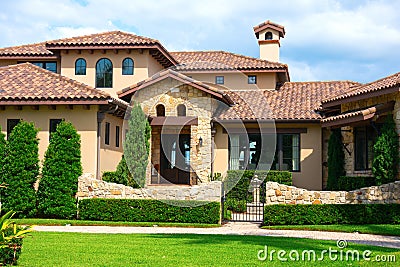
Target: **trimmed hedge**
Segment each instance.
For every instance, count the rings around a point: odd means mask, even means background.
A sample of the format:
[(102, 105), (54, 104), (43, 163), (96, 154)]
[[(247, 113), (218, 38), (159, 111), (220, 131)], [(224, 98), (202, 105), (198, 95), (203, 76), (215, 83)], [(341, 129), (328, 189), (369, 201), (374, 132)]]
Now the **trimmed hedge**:
[(360, 177), (340, 176), (338, 180), (338, 190), (341, 191), (350, 191), (358, 189), (365, 187), (368, 187), (376, 185), (375, 178), (373, 177)]
[(267, 205), (264, 209), (264, 225), (318, 225), (341, 224), (400, 224), (400, 204), (330, 204), (312, 205), (301, 204), (297, 205)]
[[(220, 202), (212, 202), (208, 203), (200, 201), (173, 201), (173, 203), (190, 205), (194, 207), (183, 207), (171, 205), (157, 200), (118, 199), (98, 199), (84, 199), (79, 201), (79, 219), (85, 220), (104, 221), (116, 221), (139, 222), (165, 222), (188, 223), (198, 223), (215, 224), (219, 223), (220, 217)], [(204, 205), (198, 205), (204, 203)]]

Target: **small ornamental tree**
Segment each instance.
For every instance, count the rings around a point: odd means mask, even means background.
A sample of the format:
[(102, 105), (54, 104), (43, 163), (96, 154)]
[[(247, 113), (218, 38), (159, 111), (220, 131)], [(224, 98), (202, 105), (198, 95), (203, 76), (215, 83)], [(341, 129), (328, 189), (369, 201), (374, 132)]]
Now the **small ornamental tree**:
[(338, 181), (339, 177), (345, 175), (344, 166), (344, 156), (342, 138), (340, 129), (333, 129), (328, 144), (328, 171), (327, 190), (338, 190)]
[(2, 182), (7, 183), (7, 188), (2, 189), (2, 206), (4, 211), (16, 211), (18, 217), (33, 217), (36, 213), (36, 197), (34, 185), (37, 180), (39, 172), (39, 165), (38, 146), (39, 140), (37, 137), (38, 129), (36, 129), (33, 123), (32, 123), (22, 121), (15, 126), (10, 135), (6, 150), (6, 156), (4, 160), (4, 174)]
[(372, 167), (372, 171), (374, 175), (377, 185), (379, 185), (390, 182), (395, 181), (396, 178), (399, 159), (399, 141), (394, 120), (393, 120), (392, 116), (387, 116), (386, 120), (381, 131), (381, 134), (377, 137), (376, 142), (374, 146), (374, 155)]
[(127, 165), (134, 180), (143, 188), (145, 184), (146, 173), (146, 169), (148, 164), (148, 159), (150, 147), (149, 141), (151, 132), (151, 128), (145, 115), (141, 108), (140, 104), (136, 103), (135, 102), (130, 113), (128, 127), (129, 127), (123, 147), (124, 147), (124, 154)]
[(42, 174), (37, 194), (38, 202), (38, 208), (40, 216), (51, 218), (61, 218), (72, 219), (76, 214), (76, 203), (75, 196), (78, 189), (78, 177), (82, 174), (81, 155), (80, 136), (72, 124), (68, 122), (62, 121), (57, 127), (55, 132), (51, 136), (50, 143), (46, 152), (45, 157)]

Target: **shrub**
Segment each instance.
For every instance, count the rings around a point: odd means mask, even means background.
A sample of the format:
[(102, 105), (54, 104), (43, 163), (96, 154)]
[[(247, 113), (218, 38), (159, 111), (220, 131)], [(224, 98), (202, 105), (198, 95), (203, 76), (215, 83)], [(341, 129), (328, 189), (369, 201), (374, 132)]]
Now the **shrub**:
[(132, 176), (137, 183), (143, 188), (145, 184), (146, 174), (146, 169), (147, 169), (150, 146), (149, 140), (151, 133), (151, 128), (149, 124), (146, 116), (142, 110), (140, 104), (134, 102), (129, 118), (129, 129), (126, 135), (125, 142), (123, 143), (125, 159), (128, 167)]
[(112, 172), (104, 172), (102, 176), (102, 180), (109, 182), (121, 184), (135, 188), (139, 188), (139, 187), (138, 183), (134, 180), (130, 172), (126, 163), (124, 155), (123, 155), (117, 167), (116, 171)]
[(362, 188), (376, 185), (374, 177), (358, 177), (341, 176), (338, 180), (338, 186), (337, 190), (350, 191)]
[(171, 205), (157, 200), (119, 199), (84, 199), (79, 201), (79, 218), (84, 220), (107, 221), (151, 222), (166, 222), (189, 223), (200, 223), (215, 224), (219, 222), (220, 216), (220, 202), (211, 202), (200, 206), (198, 205), (204, 203), (200, 201), (173, 201), (178, 204), (178, 205), (184, 203), (192, 207), (184, 207)]
[(380, 134), (377, 138), (376, 142), (374, 146), (374, 155), (372, 167), (372, 171), (374, 175), (376, 180), (376, 184), (379, 185), (391, 182), (396, 179), (399, 157), (399, 146), (395, 123), (392, 116), (388, 116), (384, 124)]
[(13, 222), (12, 223), (11, 219), (14, 214), (13, 211), (9, 211), (0, 218), (0, 266), (12, 265), (16, 265), (22, 250), (23, 239), (26, 235), (32, 231), (30, 227), (21, 228)]
[(338, 181), (339, 177), (345, 175), (344, 164), (344, 156), (342, 138), (340, 129), (333, 129), (329, 139), (328, 146), (328, 171), (327, 190), (338, 190)]
[(33, 217), (36, 213), (36, 196), (34, 186), (38, 176), (39, 172), (38, 143), (37, 134), (39, 130), (35, 128), (33, 123), (21, 121), (12, 131), (9, 138), (6, 150), (6, 156), (4, 162), (4, 174), (1, 181), (7, 184), (7, 188), (2, 189), (2, 199), (3, 209), (6, 211), (14, 210), (18, 212), (17, 217)]
[(1, 125), (0, 127), (0, 180), (3, 180), (4, 172), (4, 168), (6, 153), (6, 141), (5, 136), (1, 131)]
[(76, 202), (75, 197), (78, 187), (78, 178), (82, 173), (81, 158), (80, 137), (73, 125), (68, 122), (62, 121), (57, 127), (55, 132), (51, 136), (50, 143), (46, 152), (43, 168), (42, 177), (40, 181), (37, 194), (38, 198), (38, 208), (40, 215), (49, 218), (61, 218), (72, 219), (76, 214)]
[(311, 205), (300, 204), (298, 205), (282, 205), (267, 205), (264, 209), (264, 225), (313, 225), (336, 224), (400, 224), (400, 204), (333, 204)]
[(226, 209), (235, 212), (242, 213), (246, 212), (247, 208), (247, 201), (245, 200), (240, 200), (232, 198), (227, 198), (225, 202), (224, 203)]

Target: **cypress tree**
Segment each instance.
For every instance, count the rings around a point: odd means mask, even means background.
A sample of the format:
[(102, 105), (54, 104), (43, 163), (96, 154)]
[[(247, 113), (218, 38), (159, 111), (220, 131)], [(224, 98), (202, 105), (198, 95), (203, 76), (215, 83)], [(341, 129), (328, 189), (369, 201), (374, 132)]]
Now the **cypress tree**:
[(76, 203), (75, 196), (78, 189), (78, 178), (82, 173), (81, 156), (80, 137), (73, 125), (69, 122), (62, 121), (57, 127), (55, 132), (51, 136), (50, 143), (46, 152), (45, 157), (42, 174), (37, 194), (38, 198), (38, 208), (40, 215), (49, 218), (61, 218), (72, 219), (76, 214)]
[(140, 104), (136, 103), (135, 102), (130, 113), (128, 125), (129, 129), (126, 135), (126, 138), (123, 146), (126, 163), (134, 180), (143, 188), (145, 184), (146, 173), (146, 169), (148, 164), (148, 159), (150, 147), (149, 141), (151, 132), (151, 128), (145, 115), (141, 108)]
[(374, 146), (374, 155), (372, 169), (375, 179), (377, 185), (391, 182), (396, 180), (396, 176), (398, 171), (399, 153), (399, 141), (396, 129), (395, 123), (392, 116), (388, 116), (384, 124), (380, 134), (377, 138), (376, 142)]
[(5, 134), (3, 134), (1, 130), (1, 125), (0, 128), (0, 180), (3, 180), (4, 172), (4, 168), (6, 153), (6, 143)]
[(5, 212), (12, 210), (16, 211), (18, 217), (33, 217), (36, 213), (36, 197), (34, 185), (37, 180), (39, 172), (38, 140), (37, 135), (38, 131), (32, 123), (21, 121), (12, 131), (9, 138), (6, 149), (6, 156), (4, 160), (4, 174), (2, 182), (7, 183), (7, 188), (2, 189), (2, 203), (3, 209)]
[(344, 166), (344, 156), (342, 138), (340, 129), (333, 129), (328, 144), (328, 173), (327, 190), (338, 190), (338, 181), (339, 177), (345, 175)]

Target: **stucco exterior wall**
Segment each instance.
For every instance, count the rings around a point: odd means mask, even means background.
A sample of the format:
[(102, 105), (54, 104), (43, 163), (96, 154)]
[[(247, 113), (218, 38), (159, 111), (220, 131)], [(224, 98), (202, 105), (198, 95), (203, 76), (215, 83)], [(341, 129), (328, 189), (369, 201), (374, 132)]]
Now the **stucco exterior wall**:
[[(117, 92), (122, 89), (134, 84), (147, 78), (151, 75), (161, 70), (162, 68), (155, 59), (150, 56), (148, 51), (144, 50), (141, 54), (138, 50), (130, 50), (130, 53), (124, 50), (119, 50), (117, 54), (112, 50), (105, 50), (105, 54), (95, 49), (91, 55), (88, 51), (82, 50), (79, 55), (76, 51), (69, 51), (68, 54), (61, 52), (61, 74), (68, 77), (96, 88), (96, 69), (95, 71), (96, 63), (102, 58), (106, 58), (110, 59), (113, 65), (113, 88), (98, 88), (110, 94), (115, 97)], [(128, 57), (134, 60), (134, 75), (122, 75), (122, 60)], [(87, 64), (86, 75), (75, 75), (75, 61), (80, 58), (84, 58)]]
[(56, 106), (56, 110), (49, 109), (48, 106), (39, 106), (39, 110), (33, 110), (31, 106), (23, 106), (22, 110), (18, 110), (13, 106), (6, 107), (5, 110), (0, 110), (0, 125), (2, 130), (6, 135), (7, 129), (7, 119), (21, 119), (28, 122), (34, 122), (36, 128), (40, 129), (38, 134), (39, 142), (39, 158), (41, 162), (43, 161), (45, 152), (49, 143), (49, 119), (64, 119), (70, 122), (74, 125), (81, 137), (81, 151), (83, 172), (96, 173), (97, 135), (97, 106), (91, 106), (89, 111), (78, 105), (74, 105), (72, 109), (67, 109), (66, 105), (60, 105)]
[[(190, 76), (194, 79), (212, 84), (215, 84), (216, 80), (216, 76), (224, 76), (224, 84), (222, 85), (230, 89), (228, 90), (240, 90), (253, 89), (251, 90), (260, 89), (266, 89), (275, 90), (276, 86), (276, 73), (242, 73), (238, 71), (238, 72), (229, 73), (223, 72), (204, 73), (188, 72), (187, 73), (183, 72), (183, 74)], [(257, 84), (248, 84), (248, 75), (257, 75)]]
[[(275, 42), (270, 42), (272, 43), (263, 43), (259, 45), (260, 47), (260, 59), (262, 59), (274, 62), (279, 62), (280, 52), (280, 44)], [(279, 40), (279, 32), (275, 30), (271, 29), (268, 29), (263, 31), (259, 32), (259, 40), (265, 40), (265, 35), (267, 32), (271, 32), (273, 37), (272, 40)]]
[[(102, 173), (106, 171), (115, 171), (117, 166), (120, 161), (123, 154), (123, 142), (125, 135), (123, 128), (123, 119), (113, 116), (109, 114), (106, 114), (104, 119), (101, 124), (101, 133), (100, 156), (100, 172)], [(110, 141), (109, 146), (105, 144), (105, 126), (107, 122), (110, 123)], [(116, 147), (116, 126), (119, 126), (120, 130), (119, 147)]]
[(214, 139), (215, 145), (214, 143), (214, 148), (213, 169), (214, 173), (221, 173), (223, 177), (225, 177), (228, 170), (229, 154), (229, 147), (228, 134), (223, 132), (223, 128), (219, 125), (217, 125), (216, 128), (216, 133)]

